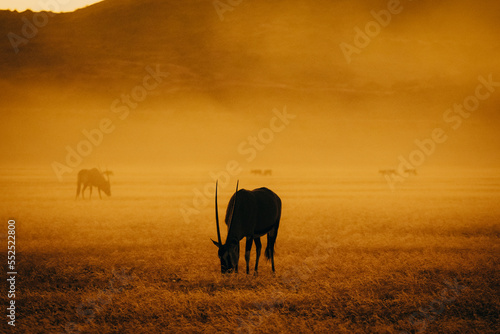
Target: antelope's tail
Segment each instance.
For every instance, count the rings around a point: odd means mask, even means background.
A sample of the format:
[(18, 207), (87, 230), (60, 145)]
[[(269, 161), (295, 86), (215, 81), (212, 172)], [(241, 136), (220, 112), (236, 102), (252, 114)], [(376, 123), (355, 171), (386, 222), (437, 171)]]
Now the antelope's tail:
[(274, 257), (276, 240), (278, 232), (281, 215), (281, 201), (279, 201), (279, 208), (278, 215), (276, 220), (275, 229), (275, 233), (273, 238), (270, 238), (268, 234), (268, 242), (265, 251), (265, 256), (267, 260), (269, 260)]
[[(270, 260), (271, 258), (271, 247), (268, 246), (270, 245), (268, 245), (265, 250), (265, 254), (266, 260)], [(273, 254), (274, 252), (274, 243), (273, 245)]]

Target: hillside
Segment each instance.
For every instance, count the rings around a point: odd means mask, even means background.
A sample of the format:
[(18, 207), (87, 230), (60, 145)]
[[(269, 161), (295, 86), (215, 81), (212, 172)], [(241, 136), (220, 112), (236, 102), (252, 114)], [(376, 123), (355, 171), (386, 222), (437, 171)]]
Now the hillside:
[[(71, 134), (80, 133), (83, 126), (92, 126), (109, 111), (113, 101), (142, 83), (150, 67), (169, 74), (139, 107), (143, 112), (134, 117), (147, 122), (134, 124), (135, 131), (148, 140), (137, 144), (138, 156), (145, 145), (150, 145), (167, 131), (157, 125), (175, 123), (177, 127), (168, 131), (172, 137), (181, 137), (191, 150), (202, 149), (197, 146), (212, 132), (223, 130), (216, 143), (224, 142), (226, 152), (268, 122), (271, 110), (288, 106), (303, 116), (300, 126), (288, 133), (291, 138), (279, 150), (291, 157), (292, 165), (297, 160), (315, 164), (392, 164), (402, 152), (411, 152), (416, 137), (428, 136), (441, 120), (445, 110), (474, 91), (479, 75), (497, 74), (500, 45), (497, 37), (500, 3), (476, 3), (471, 0), (434, 2), (429, 0), (403, 2), (398, 13), (391, 16), (390, 22), (377, 33), (347, 61), (340, 45), (359, 43), (359, 31), (375, 20), (373, 14), (387, 12), (387, 1), (317, 1), (312, 4), (304, 0), (286, 1), (246, 0), (218, 12), (212, 0), (160, 1), (107, 0), (67, 14), (0, 11), (0, 98), (2, 102), (1, 121), (9, 126), (9, 138), (16, 138), (15, 126), (22, 129), (30, 145), (8, 143), (2, 144), (21, 160), (34, 154), (23, 152), (38, 143), (39, 131), (50, 134), (46, 156), (60, 155), (65, 143), (79, 142)], [(472, 160), (460, 155), (464, 146), (474, 143), (473, 151), (491, 164), (494, 149), (483, 151), (480, 147), (500, 144), (495, 137), (498, 95), (493, 95), (474, 118), (475, 126), (464, 132), (440, 163), (446, 164), (459, 158), (461, 164)], [(28, 30), (35, 17), (39, 26), (36, 31)], [(129, 141), (125, 134), (123, 140), (116, 139), (115, 147)], [(39, 130), (38, 125), (48, 119), (45, 130)], [(195, 136), (183, 138), (188, 127)], [(159, 116), (158, 110), (175, 116)], [(12, 46), (13, 35), (18, 38)], [(190, 150), (182, 146), (182, 153)]]
[[(408, 70), (401, 60), (420, 63), (423, 55), (415, 54), (415, 45), (409, 45), (400, 39), (404, 33), (404, 39), (443, 40), (450, 37), (446, 27), (454, 14), (440, 6), (431, 7), (428, 1), (422, 1), (401, 21), (394, 20), (384, 31), (385, 35), (365, 52), (379, 53), (375, 60), (367, 55), (366, 63), (347, 65), (339, 46), (340, 42), (352, 42), (354, 25), (362, 26), (371, 19), (370, 10), (383, 9), (386, 3), (336, 1), (318, 1), (312, 6), (306, 1), (262, 1), (242, 2), (238, 5), (217, 11), (212, 0), (168, 1), (149, 0), (138, 2), (127, 0), (108, 0), (70, 13), (48, 15), (47, 23), (42, 25), (34, 35), (13, 46), (8, 37), (0, 39), (0, 68), (3, 82), (32, 81), (64, 87), (69, 84), (88, 85), (102, 84), (126, 86), (142, 77), (145, 65), (160, 64), (170, 72), (176, 87), (183, 86), (200, 89), (213, 89), (221, 86), (236, 85), (344, 91), (351, 89), (378, 90), (393, 86), (397, 88), (431, 83), (435, 86), (449, 84), (446, 71), (441, 67), (423, 67), (425, 74), (398, 75), (378, 67), (380, 52), (376, 49), (384, 47), (383, 53), (395, 68)], [(461, 36), (461, 43), (449, 45), (435, 45), (425, 57), (430, 60), (435, 57), (443, 59), (457, 53), (469, 57), (463, 50), (470, 39), (476, 42), (475, 48), (480, 52), (499, 50), (497, 45), (486, 44), (490, 37), (484, 35), (484, 29), (497, 18), (491, 13), (489, 18), (484, 16), (494, 5), (484, 5), (474, 14), (481, 15), (484, 27), (476, 26), (477, 31), (483, 33), (479, 41), (472, 36)], [(23, 26), (32, 21), (34, 13), (28, 11), (23, 13), (1, 11), (0, 16), (0, 35), (7, 37), (10, 32), (24, 39)], [(422, 22), (414, 22), (415, 15), (426, 15), (427, 26), (420, 28)], [(443, 13), (451, 16), (445, 20), (442, 17)], [(437, 29), (430, 28), (438, 24), (442, 26)]]
[[(316, 80), (318, 75), (328, 75), (318, 62), (319, 53), (314, 51), (314, 47), (307, 50), (301, 48), (299, 37), (294, 32), (305, 34), (316, 28), (299, 17), (293, 16), (279, 18), (280, 22), (273, 22), (270, 17), (280, 6), (285, 7), (285, 2), (270, 5), (263, 2), (258, 5), (269, 7), (261, 10), (247, 4), (226, 13), (224, 21), (220, 20), (211, 1), (190, 1), (186, 2), (153, 0), (137, 2), (118, 0), (109, 0), (72, 13), (58, 14), (49, 18), (47, 25), (38, 29), (38, 33), (25, 44), (20, 44), (18, 54), (14, 52), (7, 37), (1, 40), (2, 61), (0, 68), (4, 80), (37, 80), (63, 86), (77, 82), (125, 84), (140, 78), (147, 64), (160, 64), (172, 74), (172, 80), (178, 85), (206, 88), (230, 82), (246, 82), (276, 84), (296, 84), (293, 73), (304, 72), (306, 66), (311, 78), (300, 78), (303, 83)], [(9, 32), (22, 32), (23, 19), (32, 20), (33, 12), (18, 13), (2, 12), (0, 18), (3, 37)], [(287, 51), (280, 54), (268, 51), (277, 46), (274, 42), (280, 42)], [(250, 10), (253, 17), (240, 20)], [(257, 13), (269, 13), (268, 18)], [(280, 40), (272, 40), (279, 34)]]

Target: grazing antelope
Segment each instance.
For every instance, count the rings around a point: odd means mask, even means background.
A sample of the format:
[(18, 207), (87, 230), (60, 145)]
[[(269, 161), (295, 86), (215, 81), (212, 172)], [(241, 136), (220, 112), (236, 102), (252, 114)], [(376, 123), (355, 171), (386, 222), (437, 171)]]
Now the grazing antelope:
[(409, 174), (407, 175), (412, 175), (416, 176), (417, 174), (416, 169), (412, 168), (414, 169), (405, 169), (405, 173)]
[(267, 234), (267, 246), (265, 252), (266, 259), (271, 260), (272, 267), (272, 271), (275, 272), (274, 259), (274, 247), (278, 231), (281, 213), (281, 199), (273, 192), (266, 188), (259, 188), (251, 191), (243, 189), (239, 190), (237, 185), (235, 194), (230, 199), (226, 213), (225, 220), (228, 230), (225, 244), (222, 244), (220, 230), (218, 214), (217, 193), (218, 182), (217, 181), (215, 196), (216, 224), (217, 230), (218, 242), (211, 240), (218, 248), (218, 253), (221, 263), (221, 272), (225, 273), (234, 271), (238, 273), (239, 249), (239, 244), (240, 240), (246, 237), (245, 257), (246, 265), (246, 273), (249, 274), (249, 262), (252, 243), (255, 243), (256, 249), (255, 276), (258, 271), (258, 264), (262, 246), (260, 237)]
[(261, 169), (253, 169), (249, 172), (251, 172), (251, 174), (258, 175), (262, 175), (262, 173), (263, 173)]
[[(84, 192), (87, 187), (90, 187), (90, 192), (89, 199), (91, 199), (93, 185), (98, 188), (99, 196), (102, 200), (101, 193), (101, 189), (106, 195), (111, 196), (110, 186), (109, 175), (113, 175), (111, 171), (105, 171), (101, 173), (97, 168), (94, 168), (89, 170), (83, 169), (78, 173), (77, 186), (76, 198), (78, 198), (80, 193), (81, 186), (83, 183), (82, 196), (84, 200)], [(107, 179), (103, 176), (106, 175)]]
[(264, 175), (262, 176), (270, 175), (268, 176), (272, 175), (272, 170), (270, 169), (264, 169), (266, 170), (258, 169), (253, 169), (249, 172), (252, 174), (257, 175)]
[(392, 175), (396, 175), (398, 174), (396, 170), (394, 169), (387, 169), (383, 170), (379, 170), (379, 173), (383, 175), (383, 176), (387, 175), (388, 176)]
[(268, 176), (272, 175), (272, 171), (271, 169), (267, 169), (263, 171), (262, 175), (270, 175)]

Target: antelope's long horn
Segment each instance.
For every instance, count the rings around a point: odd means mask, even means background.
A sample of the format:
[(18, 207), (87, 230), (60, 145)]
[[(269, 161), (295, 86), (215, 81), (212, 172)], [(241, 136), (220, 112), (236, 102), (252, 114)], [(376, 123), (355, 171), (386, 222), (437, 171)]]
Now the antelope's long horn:
[(217, 193), (218, 183), (218, 179), (216, 182), (215, 199), (215, 208), (216, 222), (218, 241), (219, 245), (222, 245), (219, 222), (218, 211)]
[(231, 217), (229, 221), (230, 223), (229, 227), (230, 226), (232, 225), (232, 221), (235, 209), (236, 208), (237, 196), (239, 181), (239, 179), (237, 182), (235, 196), (234, 194), (235, 198), (231, 214)]

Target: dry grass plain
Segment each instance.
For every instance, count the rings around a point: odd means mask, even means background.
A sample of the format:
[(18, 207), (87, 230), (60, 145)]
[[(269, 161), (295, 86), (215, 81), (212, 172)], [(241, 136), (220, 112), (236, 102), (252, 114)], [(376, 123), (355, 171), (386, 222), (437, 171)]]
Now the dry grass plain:
[[(58, 183), (54, 177), (3, 174), (1, 202), (2, 234), (7, 230), (7, 220), (13, 218), (17, 225), (17, 316), (15, 329), (7, 325), (4, 314), (0, 332), (35, 333), (429, 333), (498, 333), (500, 308), (499, 288), (500, 178), (435, 179), (421, 176), (409, 180), (393, 192), (381, 178), (330, 178), (240, 177), (240, 186), (249, 189), (264, 185), (274, 190), (283, 199), (283, 212), (276, 248), (276, 276), (271, 275), (270, 264), (261, 259), (259, 276), (240, 274), (222, 277), (215, 248), (209, 238), (216, 238), (213, 199), (186, 223), (179, 208), (191, 205), (194, 187), (202, 187), (210, 178), (121, 176), (118, 172), (112, 181), (112, 197), (99, 200), (95, 193), (92, 201), (74, 200), (75, 182)], [(233, 190), (233, 184), (220, 191), (219, 203), (221, 215)], [(4, 308), (8, 301), (4, 283), (0, 299)], [(6, 257), (6, 236), (2, 240), (2, 257)], [(240, 256), (240, 269), (245, 262)]]

